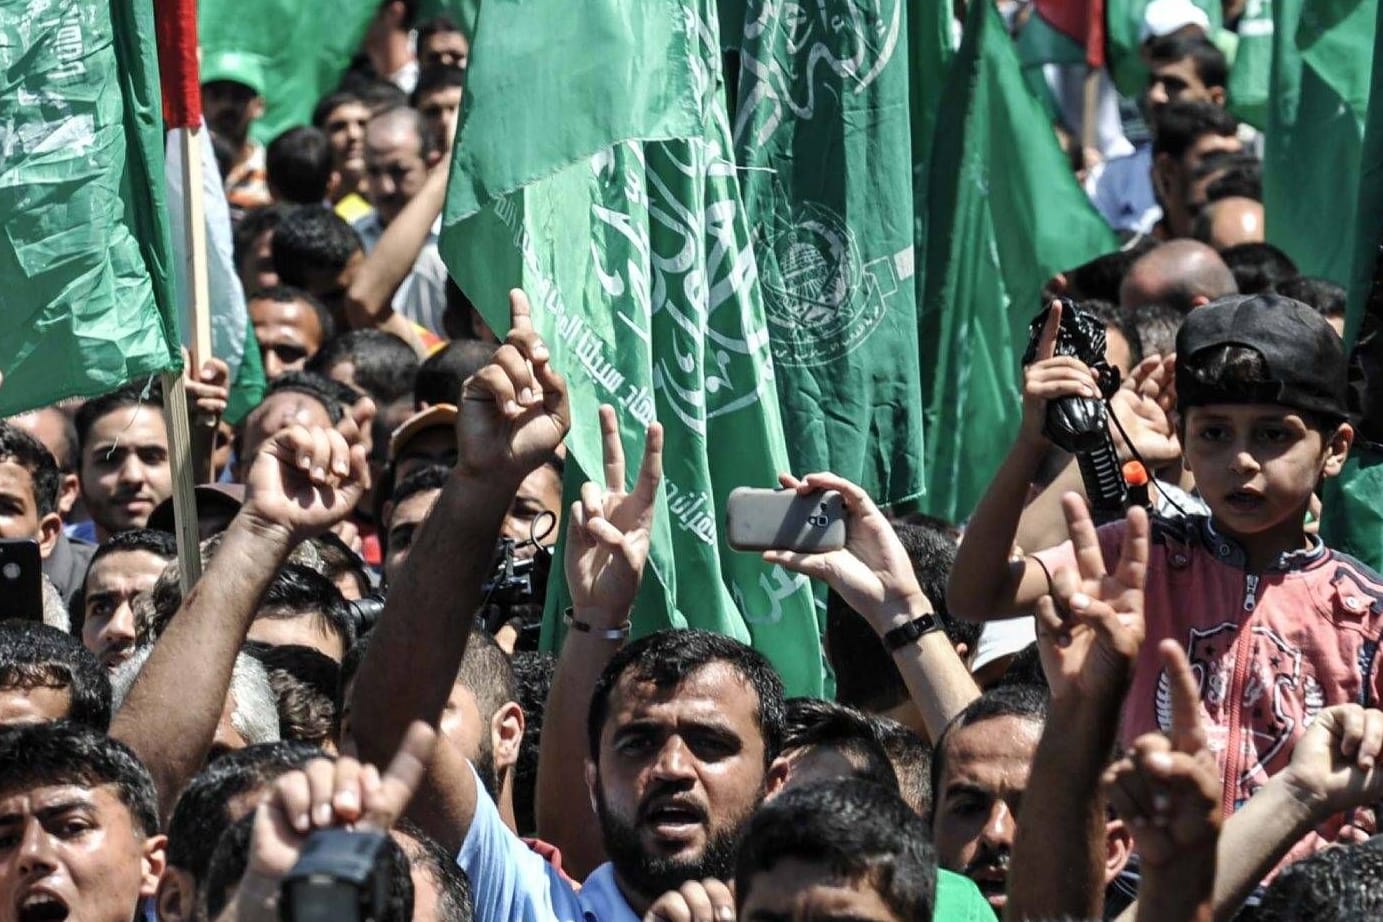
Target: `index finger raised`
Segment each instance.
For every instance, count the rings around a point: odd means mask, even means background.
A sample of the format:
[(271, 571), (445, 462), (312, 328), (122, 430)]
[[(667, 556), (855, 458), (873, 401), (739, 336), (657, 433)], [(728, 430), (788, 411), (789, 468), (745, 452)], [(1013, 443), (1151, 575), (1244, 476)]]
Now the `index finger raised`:
[(1083, 497), (1073, 491), (1062, 495), (1061, 503), (1074, 549), (1080, 575), (1083, 580), (1103, 578), (1106, 574), (1103, 553), (1099, 543), (1098, 534)]
[(602, 439), (603, 461), (606, 489), (612, 492), (622, 493), (626, 487), (625, 457), (616, 414), (614, 408), (608, 404), (601, 404), (598, 412)]
[(1207, 740), (1200, 713), (1200, 691), (1198, 682), (1184, 650), (1176, 641), (1168, 639), (1161, 642), (1158, 649), (1170, 687), (1172, 720), (1171, 741), (1177, 751), (1189, 754), (1198, 753), (1207, 746)]
[(1037, 360), (1051, 359), (1054, 355), (1063, 309), (1061, 300), (1054, 300), (1050, 306), (1046, 320), (1040, 336), (1037, 352)]
[(414, 721), (406, 733), (398, 750), (376, 785), (366, 792), (361, 824), (386, 831), (397, 821), (422, 783), (436, 744), (436, 731), (424, 721)]
[(528, 331), (533, 329), (531, 304), (525, 292), (521, 289), (516, 288), (509, 291), (510, 315), (510, 330)]

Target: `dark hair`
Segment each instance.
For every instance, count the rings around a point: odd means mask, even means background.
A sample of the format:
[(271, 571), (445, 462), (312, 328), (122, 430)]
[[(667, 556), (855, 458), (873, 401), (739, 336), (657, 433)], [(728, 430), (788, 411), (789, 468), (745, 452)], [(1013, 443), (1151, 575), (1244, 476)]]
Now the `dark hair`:
[(1258, 922), (1285, 922), (1308, 919), (1314, 922), (1358, 922), (1383, 916), (1383, 841), (1376, 837), (1362, 843), (1325, 849), (1287, 866), (1266, 889), (1254, 918)]
[(340, 273), (355, 253), (364, 249), (359, 236), (347, 222), (332, 211), (320, 205), (299, 205), (286, 208), (274, 233), (271, 248), (274, 268), (282, 283), (307, 288), (311, 272)]
[(374, 114), (386, 109), (407, 104), (407, 94), (395, 84), (388, 80), (360, 71), (348, 71), (342, 79), (338, 92), (354, 94)]
[(261, 600), (256, 618), (294, 618), (310, 614), (318, 628), (339, 638), (345, 650), (355, 642), (353, 623), (347, 613), (345, 599), (332, 582), (309, 567), (290, 563), (281, 568), (266, 590)]
[(607, 719), (610, 695), (627, 672), (637, 680), (651, 682), (660, 690), (673, 690), (700, 669), (720, 662), (734, 669), (754, 691), (757, 698), (757, 718), (764, 745), (766, 766), (781, 752), (785, 718), (782, 680), (767, 659), (757, 651), (731, 638), (703, 630), (683, 629), (664, 629), (631, 642), (614, 655), (597, 681), (588, 710), (588, 742), (592, 759), (598, 762), (600, 736)]
[(337, 424), (344, 418), (345, 408), (353, 404), (358, 397), (354, 389), (335, 380), (307, 370), (288, 372), (271, 381), (260, 406), (271, 397), (280, 393), (289, 392), (305, 395), (317, 401), (324, 409), (332, 424)]
[(133, 382), (106, 394), (88, 400), (76, 411), (75, 424), (81, 453), (85, 450), (91, 429), (97, 421), (109, 414), (127, 407), (145, 406), (163, 410), (163, 393), (161, 380), (155, 379), (147, 387), (141, 382)]
[(513, 804), (517, 830), (522, 835), (534, 834), (537, 828), (535, 807), (538, 763), (541, 737), (548, 698), (556, 666), (556, 656), (551, 653), (532, 651), (517, 651), (511, 661), (516, 681), (518, 701), (525, 714), (525, 725), (519, 753), (513, 772)]
[(1147, 59), (1154, 64), (1173, 63), (1190, 57), (1199, 80), (1207, 87), (1226, 87), (1229, 73), (1229, 64), (1223, 52), (1202, 34), (1173, 33), (1149, 39), (1143, 46)]
[(344, 362), (349, 362), (354, 366), (353, 380), (381, 406), (412, 395), (419, 362), (416, 352), (398, 336), (375, 329), (357, 329), (340, 334), (327, 341), (306, 366), (308, 370), (326, 376), (332, 368)]
[(1249, 152), (1213, 151), (1205, 156), (1195, 172), (1195, 178), (1199, 180), (1216, 174), (1220, 174), (1207, 185), (1205, 190), (1206, 204), (1228, 197), (1243, 197), (1263, 202), (1261, 161)]
[(414, 471), (394, 487), (391, 498), (395, 508), (416, 494), (432, 490), (440, 490), (446, 485), (451, 473), (451, 469), (443, 465), (431, 464)]
[(429, 39), (438, 34), (451, 33), (465, 34), (463, 29), (449, 16), (445, 14), (437, 14), (419, 25), (417, 30), (416, 43), (418, 47), (424, 46)]
[(31, 481), (32, 497), (38, 516), (43, 517), (56, 512), (61, 476), (56, 459), (41, 442), (25, 430), (8, 421), (0, 420), (0, 461), (12, 462), (28, 471)]
[(212, 762), (191, 780), (178, 798), (168, 826), (167, 860), (169, 864), (188, 872), (199, 881), (205, 877), (217, 842), (223, 832), (237, 817), (231, 813), (233, 800), (266, 787), (283, 773), (304, 767), (313, 758), (328, 758), (322, 750), (304, 743), (285, 740), (253, 745), (229, 752)]
[(0, 727), (0, 794), (66, 784), (86, 788), (110, 785), (130, 814), (134, 827), (145, 836), (156, 835), (159, 829), (157, 792), (149, 772), (133, 751), (124, 744), (89, 726), (69, 721)]
[[(1257, 393), (1264, 385), (1272, 383), (1269, 370), (1263, 355), (1251, 347), (1234, 344), (1223, 344), (1205, 348), (1186, 356), (1178, 354), (1177, 361), (1182, 369), (1194, 369), (1195, 377), (1206, 394), (1220, 394), (1228, 401), (1240, 400)], [(1299, 414), (1307, 425), (1328, 436), (1344, 419), (1298, 409)], [(1178, 409), (1184, 416), (1191, 406), (1183, 402), (1186, 395), (1184, 390), (1179, 392)]]
[[(248, 210), (234, 228), (233, 241), (234, 262), (237, 267), (248, 256), (257, 238), (266, 231), (275, 231), (290, 207), (279, 203), (271, 204)], [(250, 297), (254, 292), (246, 291), (245, 296)]]
[(514, 672), (508, 656), (491, 635), (479, 630), (473, 630), (467, 642), (465, 652), (455, 681), (470, 690), (475, 699), (482, 720), (487, 721), (504, 705), (517, 700), (518, 694)]
[[(96, 548), (86, 568), (87, 576), (98, 561), (111, 554), (127, 552), (148, 552), (167, 562), (174, 562), (177, 557), (176, 539), (171, 533), (155, 529), (138, 528), (115, 533)], [(86, 575), (69, 605), (70, 631), (77, 638), (81, 637), (85, 619), (85, 591)]]
[[(891, 655), (886, 651), (873, 628), (834, 591), (828, 591), (826, 608), (826, 639), (829, 658), (836, 675), (838, 701), (865, 710), (886, 709), (909, 699), (907, 689)], [(937, 618), (952, 644), (966, 643), (972, 650), (983, 626), (954, 617), (946, 605), (946, 586), (958, 550), (955, 541), (942, 531), (920, 525), (896, 523), (894, 530), (905, 549), (923, 592), (932, 602)]]
[(350, 104), (366, 104), (358, 93), (348, 90), (338, 90), (320, 99), (314, 108), (311, 118), (311, 124), (318, 129), (325, 130), (328, 121), (333, 111), (342, 106)]
[(1112, 327), (1122, 335), (1128, 344), (1133, 365), (1137, 365), (1143, 358), (1140, 337), (1129, 310), (1109, 301), (1091, 299), (1078, 302), (1077, 308), (1099, 320), (1107, 327)]
[(320, 572), (335, 585), (341, 576), (349, 575), (356, 582), (357, 588), (362, 595), (367, 595), (373, 588), (373, 583), (367, 566), (362, 557), (343, 542), (335, 533), (328, 531), (315, 536), (311, 541), (318, 554), (321, 563)]
[(1241, 294), (1257, 294), (1274, 290), (1281, 283), (1300, 274), (1298, 268), (1286, 253), (1269, 243), (1259, 242), (1238, 244), (1221, 251), (1220, 255), (1233, 274)]
[(418, 369), (414, 385), (415, 408), (421, 409), (423, 405), (449, 404), (459, 405), (461, 392), (464, 382), (488, 364), (498, 347), (494, 344), (473, 340), (453, 340), (424, 360)]
[(264, 666), (276, 698), (282, 738), (302, 742), (321, 747), (335, 743), (338, 735), (338, 713), (336, 701), (340, 669), (338, 663), (314, 648), (296, 644), (276, 645), (247, 641), (241, 648)]
[(1177, 334), (1185, 318), (1185, 312), (1167, 304), (1155, 303), (1140, 306), (1132, 310), (1131, 315), (1144, 357), (1156, 354), (1166, 356), (1174, 353)]
[(281, 133), (269, 143), (265, 156), (267, 179), (278, 199), (300, 204), (321, 204), (326, 198), (333, 171), (333, 150), (329, 139), (320, 129), (310, 126), (295, 126)]
[(932, 796), (930, 781), (930, 770), (932, 759), (932, 747), (908, 727), (893, 719), (877, 715), (869, 715), (875, 734), (888, 756), (898, 779), (900, 794), (921, 818), (929, 815)]
[(80, 641), (61, 630), (36, 621), (15, 619), (0, 621), (0, 689), (22, 689), (47, 688), (68, 690), (69, 698), (67, 720), (104, 733), (109, 727), (112, 709), (112, 693), (108, 674), (95, 657)]
[(1154, 118), (1155, 125), (1153, 145), (1153, 158), (1165, 154), (1180, 161), (1200, 137), (1208, 135), (1231, 137), (1237, 133), (1237, 123), (1233, 116), (1220, 106), (1204, 101), (1177, 100), (1169, 103), (1158, 110)]
[(1326, 318), (1345, 317), (1347, 310), (1347, 292), (1343, 287), (1327, 279), (1299, 275), (1278, 281), (1273, 288), (1277, 293), (1301, 302), (1312, 308)]
[(473, 892), (468, 876), (457, 863), (456, 858), (415, 824), (405, 819), (395, 825), (395, 832), (403, 836), (405, 840), (399, 843), (412, 868), (423, 872), (431, 881), (438, 891), (436, 910), (439, 922), (473, 922), (474, 916)]
[(972, 702), (951, 720), (934, 744), (930, 773), (930, 785), (933, 795), (932, 814), (941, 795), (941, 779), (943, 775), (948, 740), (955, 731), (989, 720), (1005, 717), (1014, 717), (1045, 725), (1049, 701), (1045, 691), (1028, 685), (1013, 685), (988, 690)]
[[(199, 900), (207, 907), (207, 919), (218, 918), (228, 903), (233, 888), (239, 884), (247, 869), (255, 813), (251, 812), (231, 823), (215, 846), (205, 877), (199, 888)], [(376, 922), (410, 922), (413, 912), (414, 894), (407, 856), (393, 837), (386, 835), (390, 871), (386, 909)]]
[(899, 791), (899, 782), (887, 753), (874, 733), (874, 727), (864, 713), (848, 706), (820, 698), (799, 697), (786, 700), (783, 751), (833, 749), (851, 765), (851, 777), (877, 784), (894, 791)]
[(465, 87), (465, 71), (458, 67), (442, 64), (437, 64), (422, 68), (415, 88), (410, 98), (410, 104), (414, 109), (419, 109), (424, 96), (438, 90)]
[(247, 295), (247, 302), (255, 300), (266, 300), (278, 303), (291, 303), (295, 301), (302, 301), (308, 305), (317, 319), (321, 330), (321, 339), (324, 344), (336, 335), (335, 323), (328, 308), (315, 296), (306, 290), (294, 286), (280, 284), (263, 289), (251, 295)]
[(1066, 284), (1065, 289), (1060, 291), (1049, 287), (1043, 291), (1043, 307), (1056, 297), (1063, 295), (1076, 300), (1096, 299), (1118, 303), (1121, 285), (1130, 268), (1139, 258), (1159, 245), (1153, 238), (1143, 236), (1124, 248), (1100, 255), (1064, 273)]
[(735, 874), (736, 904), (742, 909), (751, 891), (756, 873), (769, 871), (784, 859), (792, 858), (823, 866), (843, 880), (869, 883), (898, 919), (929, 920), (933, 915), (936, 881), (936, 856), (925, 824), (897, 794), (870, 782), (848, 779), (791, 790), (765, 803), (750, 820), (739, 850)]

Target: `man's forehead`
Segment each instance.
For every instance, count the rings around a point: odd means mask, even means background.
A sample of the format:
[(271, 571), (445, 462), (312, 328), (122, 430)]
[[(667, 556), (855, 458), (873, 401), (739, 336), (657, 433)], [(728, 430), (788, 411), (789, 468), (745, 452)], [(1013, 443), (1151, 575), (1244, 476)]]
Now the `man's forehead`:
[(0, 491), (13, 491), (25, 495), (31, 495), (33, 482), (31, 474), (27, 468), (12, 459), (2, 459), (0, 463)]
[(13, 788), (0, 788), (0, 818), (18, 814), (34, 813), (60, 805), (93, 805), (99, 807), (108, 805), (112, 801), (121, 804), (110, 784), (87, 785), (70, 782), (50, 784), (40, 782)]
[(93, 441), (97, 439), (114, 440), (127, 447), (138, 447), (153, 444), (166, 448), (167, 440), (161, 407), (129, 404), (115, 408), (94, 420), (91, 426), (91, 437)]
[(1042, 730), (1042, 724), (1033, 718), (1006, 715), (982, 720), (966, 726), (952, 729), (946, 736), (944, 750), (940, 755), (943, 759), (942, 787), (961, 781), (983, 787), (1024, 788)]
[(115, 588), (126, 582), (140, 582), (157, 579), (169, 562), (147, 550), (132, 548), (109, 552), (96, 561), (89, 569), (86, 582), (88, 589), (101, 588)]
[(684, 676), (679, 682), (660, 685), (634, 668), (625, 671), (611, 693), (612, 713), (623, 713), (627, 719), (636, 719), (649, 713), (672, 706), (700, 713), (722, 715), (726, 717), (740, 714), (751, 716), (759, 712), (758, 696), (745, 676), (727, 662), (712, 662), (700, 667)]

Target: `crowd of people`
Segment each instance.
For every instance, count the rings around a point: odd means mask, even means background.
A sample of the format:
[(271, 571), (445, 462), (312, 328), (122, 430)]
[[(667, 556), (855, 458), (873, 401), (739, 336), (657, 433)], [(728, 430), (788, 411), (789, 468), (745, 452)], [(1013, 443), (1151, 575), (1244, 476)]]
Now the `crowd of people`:
[[(1317, 538), (1322, 481), (1341, 472), (1354, 440), (1340, 286), (1300, 275), (1287, 254), (1264, 242), (1259, 137), (1225, 110), (1228, 60), (1193, 5), (1156, 0), (1141, 52), (1151, 75), (1140, 107), (1150, 133), (1116, 156), (1073, 148), (1073, 167), (1124, 245), (1050, 279), (1022, 389), (1022, 429), (968, 522), (880, 508), (862, 488), (831, 472), (782, 474), (782, 489), (843, 496), (847, 540), (838, 551), (765, 550), (763, 560), (825, 584), (822, 653), (834, 676), (834, 699), (792, 698), (761, 650), (696, 629), (640, 632), (636, 601), (648, 555), (662, 471), (662, 429), (650, 424), (636, 471), (626, 464), (613, 409), (577, 422), (522, 291), (511, 292), (509, 330), (493, 333), (441, 264), (436, 241), (470, 44), (446, 16), (420, 22), (410, 0), (384, 0), (355, 67), (303, 125), (260, 146), (250, 134), (268, 88), (253, 55), (206, 56), (202, 90), (234, 224), (235, 261), (270, 386), (244, 419), (228, 423), (229, 368), (212, 358), (185, 372), (191, 425), (210, 456), (195, 498), (203, 575), (184, 595), (175, 537), (169, 431), (160, 388), (142, 383), (0, 421), (0, 538), (36, 541), (44, 563), (43, 611), (5, 611), (0, 626), (0, 922), (270, 921), (299, 911), (284, 882), (324, 830), (384, 833), (372, 918), (448, 922), (770, 922), (1360, 920), (1383, 917), (1383, 847), (1374, 838), (1383, 787), (1382, 577)], [(1053, 443), (1054, 419), (1070, 399), (1103, 401), (1118, 461), (1143, 465), (1147, 495), (1116, 515), (1091, 508), (1079, 460)], [(601, 428), (604, 471), (563, 508), (564, 438), (574, 422)], [(569, 607), (559, 653), (539, 652), (542, 611), (559, 534)], [(1083, 361), (1061, 345), (1071, 320), (1101, 331), (1103, 356)]]

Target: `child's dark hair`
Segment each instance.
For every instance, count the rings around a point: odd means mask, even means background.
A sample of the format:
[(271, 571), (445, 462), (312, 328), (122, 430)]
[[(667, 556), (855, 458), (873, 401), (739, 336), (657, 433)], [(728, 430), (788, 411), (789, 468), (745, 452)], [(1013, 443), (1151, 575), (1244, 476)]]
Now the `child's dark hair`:
[[(1250, 347), (1232, 344), (1222, 344), (1205, 349), (1188, 358), (1177, 357), (1179, 362), (1185, 361), (1195, 369), (1196, 376), (1211, 393), (1222, 397), (1224, 403), (1246, 403), (1259, 402), (1254, 395), (1273, 382), (1266, 362), (1261, 353)], [(1328, 437), (1345, 419), (1307, 410), (1293, 408), (1310, 428), (1317, 430)], [(1184, 416), (1189, 406), (1181, 405), (1177, 408)], [(1212, 402), (1201, 398), (1196, 405)]]

